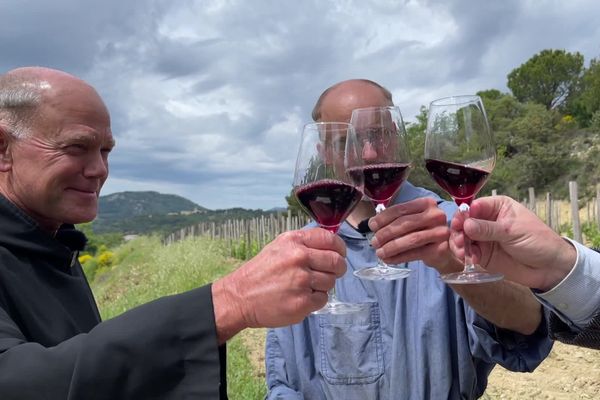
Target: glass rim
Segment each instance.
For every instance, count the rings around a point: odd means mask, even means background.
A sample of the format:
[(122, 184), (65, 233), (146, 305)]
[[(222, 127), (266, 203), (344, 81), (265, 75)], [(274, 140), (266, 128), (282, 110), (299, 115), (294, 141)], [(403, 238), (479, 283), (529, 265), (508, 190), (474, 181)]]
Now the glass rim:
[(456, 95), (452, 96), (443, 97), (432, 101), (431, 100), (430, 107), (435, 106), (457, 106), (475, 102), (476, 101), (482, 101), (481, 97), (477, 95)]
[(318, 121), (316, 122), (311, 122), (304, 124), (304, 128), (306, 128), (312, 126), (328, 126), (337, 125), (341, 126), (352, 127), (352, 126), (349, 122), (327, 121)]
[(352, 110), (352, 114), (358, 111), (367, 111), (380, 109), (383, 110), (387, 110), (392, 109), (397, 110), (400, 114), (401, 115), (402, 114), (400, 109), (399, 106), (395, 105), (390, 105), (386, 106), (373, 106), (356, 108)]

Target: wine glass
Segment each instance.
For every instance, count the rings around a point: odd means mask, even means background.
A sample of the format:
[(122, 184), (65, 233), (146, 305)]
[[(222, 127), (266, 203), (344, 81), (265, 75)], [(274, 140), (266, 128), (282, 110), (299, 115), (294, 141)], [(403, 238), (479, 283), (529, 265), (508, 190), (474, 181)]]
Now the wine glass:
[[(353, 110), (350, 121), (355, 130), (348, 135), (347, 146), (348, 154), (357, 154), (356, 158), (348, 158), (347, 164), (349, 175), (357, 182), (363, 182), (365, 195), (376, 207), (376, 213), (383, 211), (398, 191), (410, 172), (410, 157), (406, 140), (405, 128), (399, 108), (395, 106), (362, 108)], [(409, 276), (412, 271), (406, 266), (392, 266), (388, 265), (378, 258), (377, 265), (356, 270), (354, 274), (360, 278), (370, 280), (392, 280), (405, 278)]]
[[(430, 105), (427, 123), (424, 158), (426, 169), (437, 184), (450, 195), (459, 207), (459, 212), (465, 213), (468, 218), (469, 205), (488, 179), (495, 165), (496, 153), (493, 137), (481, 98), (474, 95), (464, 95), (444, 98), (433, 101)], [(488, 272), (480, 266), (473, 264), (471, 256), (471, 244), (469, 238), (464, 235), (465, 260), (464, 269), (460, 272), (446, 274), (441, 277), (446, 283), (459, 284), (492, 282), (503, 279), (502, 274)]]
[[(361, 186), (360, 182), (350, 180), (345, 169), (345, 144), (347, 135), (354, 130), (349, 123), (325, 122), (305, 124), (303, 131), (301, 142), (295, 168), (293, 192), (303, 210), (323, 228), (335, 234), (343, 222), (362, 198)], [(323, 308), (314, 312), (316, 314), (343, 314), (357, 312), (363, 309), (365, 305), (342, 302), (337, 299), (334, 288), (328, 292), (328, 301)]]

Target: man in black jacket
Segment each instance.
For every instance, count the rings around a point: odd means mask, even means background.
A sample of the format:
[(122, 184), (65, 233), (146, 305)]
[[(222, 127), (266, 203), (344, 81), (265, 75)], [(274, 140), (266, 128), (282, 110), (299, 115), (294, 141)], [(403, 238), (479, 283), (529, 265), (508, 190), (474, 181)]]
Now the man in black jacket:
[(308, 313), (323, 306), (327, 298), (326, 292), (345, 271), (345, 247), (339, 238), (321, 229), (291, 232), (281, 235), (258, 255), (235, 271), (209, 285), (185, 293), (156, 300), (102, 323), (93, 297), (76, 256), (85, 240), (72, 225), (92, 220), (96, 216), (98, 194), (108, 174), (108, 156), (114, 145), (108, 111), (96, 91), (82, 80), (61, 71), (38, 67), (18, 68), (0, 76), (0, 399), (141, 399), (226, 398), (225, 369), (225, 342), (244, 328), (284, 326), (301, 321)]

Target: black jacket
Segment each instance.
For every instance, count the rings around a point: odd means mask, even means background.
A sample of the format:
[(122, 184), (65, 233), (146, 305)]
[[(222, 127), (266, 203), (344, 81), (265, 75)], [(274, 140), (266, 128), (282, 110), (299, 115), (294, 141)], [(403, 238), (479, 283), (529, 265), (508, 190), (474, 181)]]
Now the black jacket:
[(82, 244), (81, 235), (70, 226), (63, 226), (54, 237), (39, 229), (36, 223), (5, 198), (0, 195), (0, 400), (57, 399), (207, 399), (226, 398), (224, 373), (225, 348), (217, 346), (216, 333), (210, 285), (179, 295), (166, 297), (136, 308), (102, 323), (93, 296), (77, 259), (76, 247)]

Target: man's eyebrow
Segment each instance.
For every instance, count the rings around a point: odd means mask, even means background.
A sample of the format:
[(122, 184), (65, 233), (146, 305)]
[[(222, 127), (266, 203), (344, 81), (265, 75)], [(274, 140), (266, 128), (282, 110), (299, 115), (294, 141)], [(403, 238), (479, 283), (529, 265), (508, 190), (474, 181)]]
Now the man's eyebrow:
[[(62, 139), (58, 141), (62, 145), (73, 143), (83, 143), (88, 144), (96, 142), (98, 139), (97, 135), (81, 134), (76, 134)], [(112, 136), (109, 140), (102, 139), (101, 142), (104, 147), (105, 146), (113, 147), (117, 144)]]

